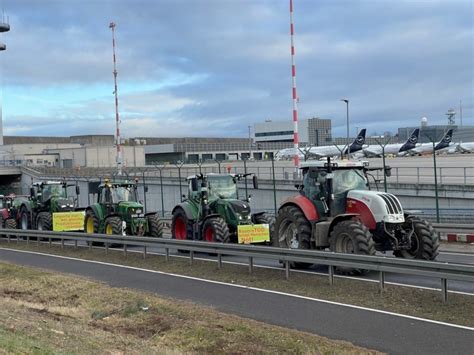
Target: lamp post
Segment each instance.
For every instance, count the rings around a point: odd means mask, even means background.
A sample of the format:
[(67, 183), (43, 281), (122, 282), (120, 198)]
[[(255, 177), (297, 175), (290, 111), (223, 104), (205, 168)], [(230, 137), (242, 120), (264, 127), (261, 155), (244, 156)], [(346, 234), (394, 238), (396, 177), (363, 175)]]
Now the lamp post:
[(437, 223), (440, 223), (439, 208), (438, 186), (437, 179), (437, 174), (436, 155), (436, 151), (435, 147), (436, 139), (435, 139), (431, 136), (425, 133), (423, 134), (429, 139), (432, 144), (432, 149), (434, 168), (434, 183), (435, 193), (436, 213), (436, 219)]
[(349, 135), (349, 100), (347, 99), (343, 99), (339, 100), (342, 101), (346, 103), (346, 117), (347, 123), (346, 121), (347, 127), (346, 143), (348, 146), (347, 150), (347, 155), (349, 158), (350, 152)]
[(252, 152), (251, 151), (252, 142), (251, 137), (251, 127), (252, 126), (248, 125), (248, 129), (249, 145), (249, 159), (251, 159)]
[[(388, 137), (390, 138), (385, 142), (385, 144), (376, 137), (373, 137), (376, 142), (380, 145), (382, 149), (383, 167), (384, 185), (384, 192), (387, 192), (387, 176), (385, 158), (385, 148), (389, 143), (392, 137)], [(383, 137), (384, 136), (380, 137), (383, 138)]]

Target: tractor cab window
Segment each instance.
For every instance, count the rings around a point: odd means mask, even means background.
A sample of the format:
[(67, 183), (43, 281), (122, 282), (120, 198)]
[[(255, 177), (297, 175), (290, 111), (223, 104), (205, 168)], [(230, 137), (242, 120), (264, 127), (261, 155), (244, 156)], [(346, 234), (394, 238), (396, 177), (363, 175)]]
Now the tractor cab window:
[(119, 186), (109, 190), (111, 191), (112, 203), (118, 203), (123, 201), (136, 202), (136, 197), (135, 192), (132, 186)]
[(354, 169), (340, 169), (334, 171), (333, 184), (333, 191), (334, 195), (344, 193), (350, 190), (368, 190), (367, 181), (362, 170)]
[(46, 201), (53, 197), (60, 198), (66, 198), (66, 189), (63, 185), (57, 184), (59, 185), (44, 185), (41, 192), (42, 192), (42, 201)]
[(210, 199), (238, 199), (237, 192), (237, 186), (235, 180), (234, 182), (234, 177), (229, 175), (221, 176), (215, 175), (217, 176), (208, 176), (209, 195)]

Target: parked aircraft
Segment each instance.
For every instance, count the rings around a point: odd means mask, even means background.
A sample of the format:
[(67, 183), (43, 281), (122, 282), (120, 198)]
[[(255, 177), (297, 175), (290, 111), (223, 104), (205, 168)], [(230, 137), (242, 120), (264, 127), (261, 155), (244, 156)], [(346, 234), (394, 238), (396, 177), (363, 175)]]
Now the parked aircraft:
[(464, 143), (458, 143), (456, 146), (456, 152), (463, 153), (474, 153), (474, 142), (466, 142)]
[[(392, 154), (393, 155), (397, 155), (400, 153), (407, 151), (416, 147), (418, 141), (420, 128), (416, 128), (412, 133), (405, 143), (387, 144), (384, 149), (386, 155)], [(363, 152), (366, 157), (382, 157), (382, 146), (378, 145), (370, 145), (364, 149), (363, 147)]]
[[(357, 136), (348, 148), (340, 148), (334, 145), (330, 146), (323, 146), (307, 148), (300, 149), (304, 152), (298, 151), (299, 159), (304, 159), (305, 152), (308, 157), (317, 159), (321, 158), (328, 157), (340, 156), (342, 150), (345, 156), (349, 150), (350, 154), (357, 152), (363, 149), (363, 146), (365, 142), (366, 129), (362, 129)], [(275, 156), (275, 160), (284, 159), (291, 159), (295, 154), (295, 148), (287, 148), (277, 152)]]
[[(442, 140), (435, 144), (435, 151), (440, 151), (447, 150), (453, 146), (455, 145), (452, 141), (452, 139), (453, 129), (449, 129), (445, 134), (442, 139)], [(426, 154), (432, 152), (433, 148), (433, 147), (432, 143), (424, 143), (412, 149), (406, 151), (407, 154), (412, 155), (419, 155)]]

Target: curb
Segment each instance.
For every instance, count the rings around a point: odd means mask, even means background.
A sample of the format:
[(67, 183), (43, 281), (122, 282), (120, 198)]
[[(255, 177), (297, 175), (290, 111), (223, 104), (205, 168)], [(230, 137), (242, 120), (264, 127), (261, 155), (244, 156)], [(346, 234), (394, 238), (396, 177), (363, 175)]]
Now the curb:
[(443, 238), (444, 237), (440, 238), (443, 240), (443, 239), (447, 241), (448, 242), (455, 242), (470, 243), (474, 243), (474, 234), (461, 234), (449, 233)]

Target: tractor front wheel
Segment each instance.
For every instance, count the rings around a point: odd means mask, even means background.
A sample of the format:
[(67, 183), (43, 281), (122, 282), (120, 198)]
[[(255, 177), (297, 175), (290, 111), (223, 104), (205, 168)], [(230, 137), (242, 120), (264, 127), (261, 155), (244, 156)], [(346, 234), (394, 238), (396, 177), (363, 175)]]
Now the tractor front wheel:
[(20, 229), (25, 230), (31, 229), (30, 228), (30, 226), (29, 213), (25, 207), (22, 207), (20, 211)]
[[(311, 231), (311, 225), (301, 210), (295, 206), (285, 206), (279, 212), (276, 220), (275, 231), (275, 236), (273, 239), (273, 246), (282, 248), (301, 249), (310, 249)], [(293, 268), (307, 268), (312, 265), (308, 263), (294, 262), (290, 262), (290, 266)]]
[(409, 224), (411, 229), (411, 224), (413, 225), (414, 231), (411, 237), (410, 245), (410, 249), (404, 250), (395, 250), (393, 254), (397, 257), (401, 257), (409, 259), (413, 259), (434, 260), (440, 252), (438, 251), (440, 244), (439, 237), (435, 232), (431, 224), (424, 220), (412, 216), (408, 216), (405, 223)]
[(36, 222), (37, 227), (36, 229), (40, 231), (48, 231), (52, 230), (52, 217), (50, 213), (48, 212), (40, 212), (37, 217)]
[(147, 216), (148, 226), (148, 231), (149, 229), (148, 235), (155, 238), (162, 238), (163, 236), (163, 223), (159, 217), (157, 212), (153, 214)]
[(252, 218), (253, 223), (258, 224), (267, 224), (269, 225), (270, 243), (272, 243), (274, 237), (275, 231), (275, 217), (271, 214), (267, 213), (263, 213), (261, 214), (253, 215)]
[(230, 239), (229, 229), (227, 224), (223, 218), (219, 217), (211, 217), (204, 222), (202, 230), (202, 241), (212, 242), (227, 243), (231, 240)]
[[(351, 219), (340, 222), (335, 226), (330, 235), (330, 250), (334, 252), (341, 253), (371, 255), (375, 255), (375, 244), (371, 234), (367, 227), (360, 221)], [(341, 267), (337, 267), (337, 271), (344, 274), (359, 275), (366, 274), (369, 270)]]

